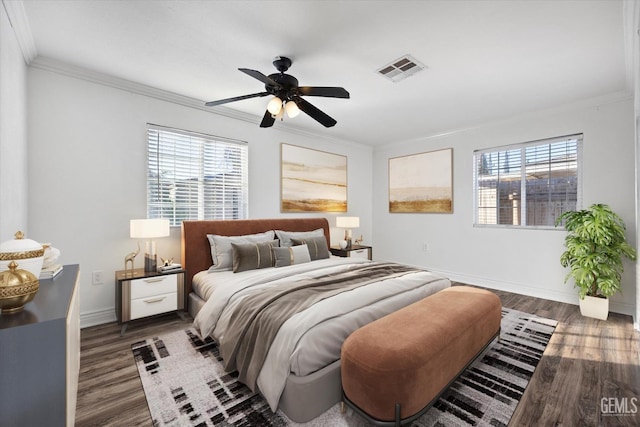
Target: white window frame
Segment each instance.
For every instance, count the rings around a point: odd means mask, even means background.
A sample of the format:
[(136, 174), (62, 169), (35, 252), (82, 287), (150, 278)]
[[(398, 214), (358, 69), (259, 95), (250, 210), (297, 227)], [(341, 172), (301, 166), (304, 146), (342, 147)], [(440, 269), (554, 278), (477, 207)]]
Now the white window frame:
[[(547, 146), (555, 143), (567, 141), (576, 140), (576, 164), (577, 169), (576, 176), (577, 180), (576, 191), (576, 210), (582, 209), (582, 172), (583, 164), (582, 157), (583, 137), (582, 133), (574, 134), (508, 145), (483, 149), (475, 150), (473, 158), (473, 179), (474, 227), (488, 227), (507, 228), (530, 229), (562, 229), (561, 227), (557, 227), (553, 224), (545, 225), (527, 225), (527, 170), (525, 160), (526, 148)], [(479, 215), (480, 211), (479, 200), (479, 166), (483, 154), (493, 154), (516, 150), (520, 150), (520, 195), (521, 199), (520, 214), (520, 224), (488, 224), (479, 222)], [(500, 205), (497, 201), (495, 209), (500, 210)], [(499, 218), (500, 214), (498, 210), (495, 215)], [(549, 168), (551, 168), (551, 162), (549, 162)]]
[(147, 123), (147, 217), (169, 219), (172, 226), (180, 226), (183, 220), (242, 219), (248, 218), (248, 143), (241, 141)]

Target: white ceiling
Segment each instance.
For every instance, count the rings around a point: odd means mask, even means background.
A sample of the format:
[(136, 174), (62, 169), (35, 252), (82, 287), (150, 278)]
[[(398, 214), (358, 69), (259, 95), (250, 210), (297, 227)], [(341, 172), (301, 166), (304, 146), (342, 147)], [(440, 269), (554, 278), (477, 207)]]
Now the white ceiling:
[[(372, 145), (415, 139), (630, 89), (625, 52), (623, 1), (616, 0), (392, 1), (96, 1), (22, 1), (38, 57), (42, 56), (189, 97), (203, 102), (264, 91), (263, 84), (236, 69), (240, 67), (258, 70), (267, 75), (276, 71), (270, 62), (278, 55), (289, 56), (294, 62), (288, 73), (297, 77), (302, 86), (342, 86), (350, 92), (352, 99), (305, 98), (337, 120), (337, 126), (327, 129), (303, 114), (293, 119), (284, 118), (288, 125), (336, 138)], [(395, 84), (376, 74), (376, 69), (407, 53), (428, 66), (426, 70)], [(214, 108), (229, 108), (254, 115), (257, 127), (269, 98), (253, 98)]]

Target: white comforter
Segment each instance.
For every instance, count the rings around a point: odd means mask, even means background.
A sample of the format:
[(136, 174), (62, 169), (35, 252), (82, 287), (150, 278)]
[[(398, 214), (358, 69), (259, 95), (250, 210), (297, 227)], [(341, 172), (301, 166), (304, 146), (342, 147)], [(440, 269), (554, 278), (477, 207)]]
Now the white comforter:
[[(339, 359), (342, 343), (354, 330), (376, 319), (449, 286), (449, 280), (426, 271), (420, 271), (391, 279), (384, 280), (343, 293), (322, 301), (292, 317), (282, 325), (272, 344), (258, 379), (258, 386), (274, 412), (289, 374), (304, 376), (316, 371)], [(194, 286), (205, 290), (201, 296), (207, 301), (194, 320), (194, 325), (203, 337), (208, 335), (221, 343), (229, 324), (229, 317), (235, 307), (250, 293), (284, 281), (305, 279), (347, 269), (350, 265), (371, 262), (365, 259), (332, 257), (325, 259), (286, 267), (261, 269), (235, 273), (229, 271), (212, 273), (200, 272), (194, 278)]]

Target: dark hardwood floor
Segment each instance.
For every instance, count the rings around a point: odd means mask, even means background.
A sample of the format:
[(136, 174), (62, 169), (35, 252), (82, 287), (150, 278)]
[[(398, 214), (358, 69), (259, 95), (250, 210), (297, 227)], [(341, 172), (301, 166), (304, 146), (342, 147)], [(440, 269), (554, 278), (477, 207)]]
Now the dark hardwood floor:
[[(559, 322), (540, 362), (510, 422), (514, 426), (640, 426), (640, 334), (634, 330), (631, 317), (610, 312), (607, 322), (581, 316), (577, 306), (498, 291), (493, 291), (501, 297), (503, 306), (553, 319)], [(611, 406), (607, 409), (609, 414), (602, 416), (601, 405), (602, 399), (625, 398), (631, 407), (631, 399), (636, 398), (639, 413), (613, 417)], [(612, 399), (605, 402), (616, 404)]]
[[(638, 332), (633, 330), (632, 317), (611, 313), (607, 322), (583, 317), (576, 306), (494, 290), (501, 298), (503, 306), (557, 320), (559, 323), (526, 391), (511, 420), (510, 426), (640, 426), (640, 414), (631, 413), (635, 406), (640, 411), (640, 340)], [(119, 336), (120, 327), (114, 323), (83, 329), (81, 335), (81, 362), (76, 420), (76, 426), (152, 426), (145, 397), (130, 348), (132, 343), (154, 336), (189, 327), (192, 319), (182, 320), (173, 313), (164, 316), (141, 320), (131, 324), (124, 337)], [(626, 398), (628, 413), (624, 416), (617, 415), (615, 404), (620, 409)], [(604, 415), (601, 410), (603, 398), (606, 405)]]
[(76, 413), (76, 426), (115, 426), (119, 427), (152, 426), (150, 415), (142, 386), (132, 354), (131, 344), (152, 337), (187, 328), (191, 325), (192, 320), (189, 316), (183, 321), (174, 313), (141, 320), (130, 323), (124, 336), (120, 337), (120, 327), (116, 322), (88, 328), (81, 330), (81, 356)]

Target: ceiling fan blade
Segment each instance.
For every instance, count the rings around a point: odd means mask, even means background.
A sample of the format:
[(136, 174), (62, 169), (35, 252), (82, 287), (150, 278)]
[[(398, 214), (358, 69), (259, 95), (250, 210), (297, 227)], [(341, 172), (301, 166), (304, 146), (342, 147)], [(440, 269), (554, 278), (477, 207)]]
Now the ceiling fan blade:
[(269, 111), (267, 110), (259, 126), (264, 128), (273, 126), (275, 119)]
[(299, 109), (321, 124), (326, 127), (331, 127), (335, 125), (337, 121), (326, 114), (299, 96), (295, 96), (291, 99), (298, 105)]
[(319, 96), (324, 97), (343, 98), (347, 99), (351, 97), (348, 91), (341, 87), (322, 87), (302, 86), (298, 88), (298, 89), (301, 94), (307, 96)]
[(277, 88), (281, 88), (281, 85), (279, 84), (269, 77), (258, 71), (245, 68), (239, 68), (240, 71), (262, 82), (266, 85), (271, 86), (273, 86)]
[(269, 95), (269, 93), (267, 92), (259, 92), (261, 93), (257, 93), (246, 95), (234, 97), (220, 100), (207, 102), (204, 106), (215, 106), (231, 102), (247, 99), (257, 97), (261, 97)]

